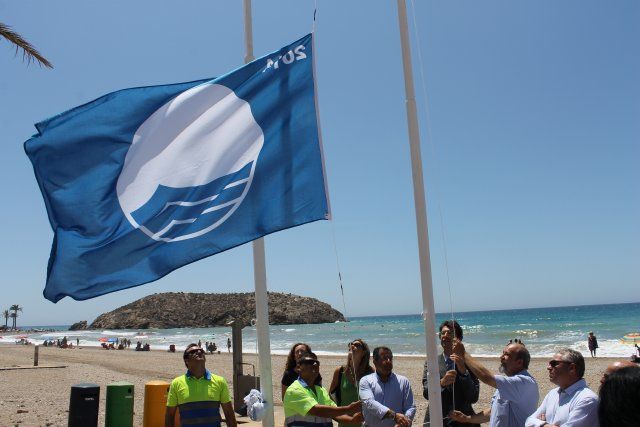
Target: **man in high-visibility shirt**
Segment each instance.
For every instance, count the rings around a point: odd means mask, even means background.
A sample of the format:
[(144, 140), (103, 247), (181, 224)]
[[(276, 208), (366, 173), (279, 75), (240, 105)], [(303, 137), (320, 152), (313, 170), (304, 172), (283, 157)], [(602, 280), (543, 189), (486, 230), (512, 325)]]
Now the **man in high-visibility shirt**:
[(220, 427), (221, 421), (219, 408), (222, 407), (228, 427), (237, 427), (236, 421), (226, 380), (222, 377), (211, 373), (205, 366), (206, 361), (205, 352), (198, 344), (193, 343), (188, 345), (184, 352), (183, 357), (187, 370), (186, 374), (179, 376), (172, 381), (168, 395), (165, 419), (165, 427), (173, 427), (176, 410), (179, 409), (181, 425), (186, 426), (205, 426)]
[(283, 401), (285, 413), (285, 423), (287, 427), (332, 427), (332, 419), (344, 423), (357, 423), (362, 422), (361, 401), (354, 402), (347, 406), (337, 407), (335, 403), (330, 397), (326, 389), (316, 384), (319, 374), (319, 367), (320, 363), (314, 353), (303, 353), (296, 361), (296, 370), (300, 376), (287, 389)]

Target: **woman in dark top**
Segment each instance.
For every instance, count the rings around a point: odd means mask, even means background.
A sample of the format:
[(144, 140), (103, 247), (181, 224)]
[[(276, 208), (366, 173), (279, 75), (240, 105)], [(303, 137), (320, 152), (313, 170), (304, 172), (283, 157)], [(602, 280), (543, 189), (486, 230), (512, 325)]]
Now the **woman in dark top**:
[(597, 339), (593, 332), (589, 332), (588, 337), (588, 347), (590, 351), (592, 357), (596, 357), (596, 350), (598, 347)]
[[(346, 406), (354, 402), (359, 400), (359, 392), (358, 388), (359, 380), (364, 376), (375, 372), (370, 365), (370, 350), (366, 342), (361, 339), (356, 339), (348, 344), (348, 357), (345, 365), (339, 367), (335, 369), (329, 391), (338, 406)], [(339, 423), (340, 427), (354, 426), (362, 424), (351, 424)]]
[(292, 347), (288, 355), (283, 376), (281, 382), (281, 394), (283, 400), (287, 388), (298, 378), (299, 374), (295, 371), (296, 363), (296, 359), (300, 357), (303, 353), (311, 353), (312, 351), (309, 345), (304, 343), (295, 343)]

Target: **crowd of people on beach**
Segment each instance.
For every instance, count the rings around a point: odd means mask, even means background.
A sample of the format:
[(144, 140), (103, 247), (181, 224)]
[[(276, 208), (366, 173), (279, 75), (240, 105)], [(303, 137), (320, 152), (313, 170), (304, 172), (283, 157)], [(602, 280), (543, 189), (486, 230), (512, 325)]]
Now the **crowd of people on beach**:
[[(555, 426), (587, 427), (592, 426), (640, 426), (640, 414), (633, 410), (640, 402), (640, 367), (630, 361), (620, 361), (611, 365), (603, 375), (598, 394), (588, 388), (584, 378), (585, 362), (581, 353), (572, 349), (559, 349), (548, 363), (549, 380), (557, 386), (547, 394), (538, 406), (539, 390), (537, 382), (527, 371), (531, 357), (522, 340), (510, 340), (500, 358), (500, 375), (496, 375), (467, 352), (463, 343), (463, 330), (456, 321), (445, 321), (438, 327), (442, 351), (438, 358), (441, 400), (445, 426), (479, 425), (487, 422), (491, 427), (502, 426), (550, 427)], [(307, 344), (297, 343), (291, 350), (282, 380), (282, 394), (287, 426), (291, 427), (301, 420), (307, 423), (320, 416), (326, 424), (336, 419), (342, 427), (364, 421), (365, 425), (406, 427), (412, 424), (415, 413), (415, 404), (407, 378), (393, 373), (393, 355), (391, 349), (381, 346), (370, 352), (368, 344), (360, 339), (349, 343), (347, 362), (336, 369), (328, 389), (323, 392), (318, 359)], [(479, 399), (480, 382), (494, 389), (491, 407), (478, 409), (472, 407)], [(422, 381), (424, 398), (429, 400), (429, 372), (425, 361)], [(300, 401), (315, 397), (317, 406), (300, 406)], [(430, 414), (428, 409), (424, 421), (425, 426), (430, 425)], [(375, 370), (368, 364), (372, 354)], [(308, 393), (310, 387), (315, 387), (315, 393)], [(324, 406), (336, 407), (328, 411)]]
[[(467, 352), (463, 343), (463, 330), (457, 321), (449, 320), (439, 325), (439, 335), (442, 351), (438, 357), (441, 405), (445, 426), (454, 427), (487, 423), (492, 427), (518, 426), (537, 427), (640, 427), (640, 367), (630, 360), (613, 362), (602, 375), (598, 392), (589, 389), (584, 378), (586, 361), (580, 352), (567, 348), (558, 349), (547, 365), (549, 381), (557, 386), (538, 403), (540, 397), (538, 383), (528, 372), (531, 357), (525, 344), (519, 339), (508, 341), (500, 357), (499, 375), (495, 374)], [(393, 371), (393, 351), (384, 345), (372, 349), (363, 339), (357, 339), (348, 343), (346, 362), (335, 369), (330, 381), (324, 381), (320, 374), (320, 361), (307, 343), (296, 343), (290, 348), (281, 382), (281, 391), (286, 427), (330, 427), (335, 420), (342, 427), (366, 426), (379, 427), (408, 427), (414, 423), (416, 407), (408, 378)], [(171, 427), (176, 409), (189, 420), (196, 413), (219, 426), (219, 406), (223, 408), (228, 426), (236, 427), (226, 380), (205, 369), (205, 349), (196, 343), (188, 345), (183, 355), (187, 373), (173, 380), (169, 391), (166, 425)], [(495, 389), (490, 408), (473, 408), (479, 397), (480, 383)], [(429, 370), (425, 361), (422, 382), (424, 399), (429, 400)], [(185, 390), (201, 390), (200, 380), (207, 384), (201, 388), (209, 391), (200, 397), (190, 396)], [(428, 408), (422, 425), (430, 426), (430, 413)], [(210, 401), (211, 406), (202, 405)]]

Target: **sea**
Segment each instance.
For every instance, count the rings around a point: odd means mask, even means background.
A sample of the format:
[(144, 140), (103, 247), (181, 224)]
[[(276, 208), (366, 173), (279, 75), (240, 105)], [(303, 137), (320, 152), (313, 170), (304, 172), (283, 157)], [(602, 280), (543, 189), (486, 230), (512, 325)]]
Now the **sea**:
[[(465, 312), (455, 314), (455, 318), (463, 327), (465, 347), (475, 356), (498, 356), (509, 340), (522, 339), (533, 357), (550, 357), (557, 349), (569, 347), (588, 355), (587, 334), (592, 330), (597, 337), (599, 346), (597, 356), (627, 357), (633, 353), (633, 347), (621, 343), (619, 339), (627, 333), (640, 332), (640, 303), (616, 304)], [(424, 323), (420, 315), (352, 317), (348, 322), (321, 324), (280, 325), (270, 326), (271, 353), (286, 354), (295, 342), (307, 342), (318, 355), (345, 355), (347, 348), (347, 343), (356, 338), (364, 339), (371, 348), (382, 344), (391, 348), (396, 356), (425, 356), (425, 344)], [(48, 339), (60, 339), (65, 336), (75, 344), (78, 338), (81, 346), (100, 346), (101, 341), (128, 338), (134, 345), (137, 341), (150, 344), (152, 349), (166, 349), (173, 343), (179, 349), (192, 342), (215, 342), (219, 350), (227, 351), (226, 342), (231, 333), (230, 327), (123, 330), (104, 330), (68, 331), (68, 325), (52, 326), (32, 326), (33, 329), (53, 329), (53, 332), (37, 332), (25, 333), (28, 340), (38, 344)], [(243, 332), (243, 352), (257, 354), (256, 327), (244, 327)], [(0, 343), (13, 343), (17, 336), (5, 335), (0, 338)], [(451, 314), (436, 314), (436, 323), (451, 318)]]

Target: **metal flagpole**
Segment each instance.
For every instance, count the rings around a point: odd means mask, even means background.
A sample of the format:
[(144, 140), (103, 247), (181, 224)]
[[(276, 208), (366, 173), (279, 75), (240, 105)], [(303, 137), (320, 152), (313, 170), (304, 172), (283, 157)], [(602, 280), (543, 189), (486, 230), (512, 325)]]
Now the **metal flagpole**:
[[(252, 242), (253, 249), (256, 315), (256, 331), (258, 346), (260, 373), (260, 384), (263, 397), (267, 403), (265, 416), (262, 421), (263, 427), (274, 427), (274, 406), (272, 373), (269, 328), (268, 307), (268, 299), (266, 281), (266, 269), (264, 239), (260, 238)], [(254, 60), (253, 49), (251, 6), (251, 0), (243, 0), (245, 45), (245, 64)]]
[(430, 374), (428, 379), (429, 401), (430, 425), (439, 427), (443, 425), (441, 399), (440, 375), (439, 374), (434, 304), (433, 293), (425, 195), (420, 146), (420, 140), (414, 91), (411, 56), (408, 33), (406, 5), (405, 0), (397, 0), (398, 13), (402, 50), (406, 100), (406, 105), (410, 146), (414, 195), (419, 252), (423, 307), (423, 312), (426, 340), (427, 365)]

